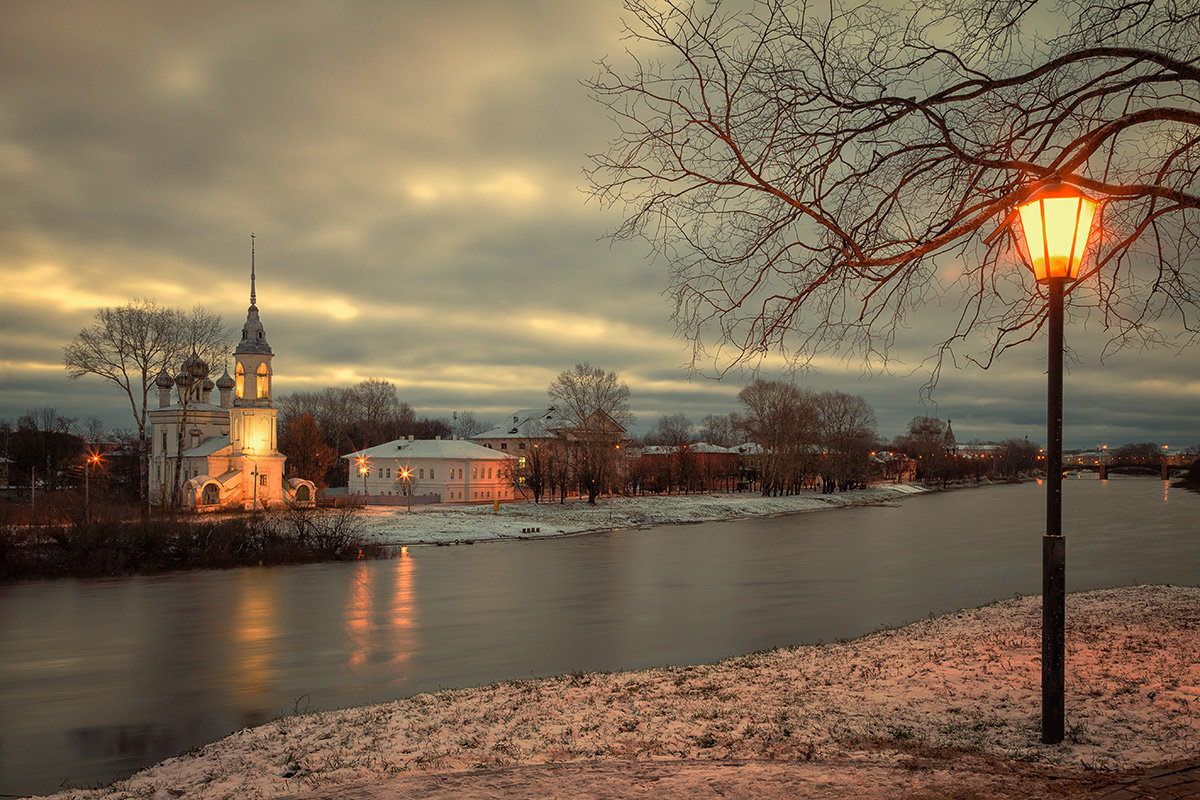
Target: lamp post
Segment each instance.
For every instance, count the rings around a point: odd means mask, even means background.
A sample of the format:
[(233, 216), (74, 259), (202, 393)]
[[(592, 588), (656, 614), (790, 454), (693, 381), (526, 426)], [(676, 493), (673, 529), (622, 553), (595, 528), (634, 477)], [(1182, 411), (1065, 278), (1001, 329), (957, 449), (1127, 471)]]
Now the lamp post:
[(400, 469), (400, 475), (401, 487), (407, 498), (407, 506), (406, 513), (411, 511), (412, 481), (411, 482), (412, 471), (407, 466)]
[(1042, 717), (1042, 741), (1051, 745), (1064, 739), (1065, 719), (1065, 541), (1061, 528), (1062, 435), (1063, 299), (1065, 285), (1076, 278), (1084, 255), (1097, 203), (1069, 185), (1054, 181), (1034, 191), (1018, 209), (1016, 216), (1024, 234), (1015, 237), (1027, 264), (1038, 282), (1048, 289), (1048, 361), (1047, 446), (1046, 450), (1047, 500), (1046, 528), (1043, 540)]
[(360, 456), (357, 458), (358, 470), (359, 475), (363, 478), (364, 488), (363, 493), (364, 499), (367, 494), (367, 477), (369, 473), (369, 467), (365, 456)]
[(100, 463), (101, 457), (98, 453), (90, 453), (85, 461), (85, 518), (87, 518), (90, 505), (90, 467), (91, 465)]

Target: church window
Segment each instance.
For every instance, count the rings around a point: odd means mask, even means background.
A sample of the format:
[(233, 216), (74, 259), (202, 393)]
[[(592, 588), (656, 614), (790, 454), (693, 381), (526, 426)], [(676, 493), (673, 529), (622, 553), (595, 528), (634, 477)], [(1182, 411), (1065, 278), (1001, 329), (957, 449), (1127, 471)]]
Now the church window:
[(267, 486), (267, 482), (268, 476), (265, 474), (259, 474), (259, 486)]
[(256, 397), (261, 399), (269, 397), (269, 372), (266, 363), (261, 363), (257, 370), (257, 392)]
[(237, 399), (244, 399), (245, 395), (245, 373), (244, 368), (241, 362), (237, 362), (236, 369), (235, 391)]
[(420, 469), (419, 470), (419, 479), (423, 480), (424, 478), (424, 469), (422, 468)]
[(507, 448), (507, 443), (501, 443), (500, 445), (500, 449), (502, 450), (506, 450)]
[(431, 480), (435, 479), (435, 472), (434, 468), (431, 467), (429, 477)]

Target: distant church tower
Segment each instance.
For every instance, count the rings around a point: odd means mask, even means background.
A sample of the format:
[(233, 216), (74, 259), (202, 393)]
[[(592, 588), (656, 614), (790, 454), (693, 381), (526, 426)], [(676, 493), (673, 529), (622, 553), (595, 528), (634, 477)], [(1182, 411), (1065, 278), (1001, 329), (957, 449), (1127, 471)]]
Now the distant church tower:
[(254, 238), (252, 234), (250, 305), (242, 331), (242, 337), (234, 351), (235, 363), (234, 394), (230, 416), (230, 443), (233, 455), (243, 458), (244, 498), (277, 501), (282, 491), (284, 456), (277, 451), (276, 428), (277, 409), (273, 405), (271, 387), (273, 351), (267, 341), (256, 303)]
[[(215, 384), (207, 378), (209, 366), (193, 354), (174, 379), (164, 370), (154, 381), (160, 392), (159, 407), (148, 412), (152, 427), (152, 446), (149, 477), (151, 496), (163, 504), (170, 503), (178, 489), (182, 505), (204, 511), (239, 505), (246, 508), (275, 507), (285, 502), (310, 503), (315, 499), (315, 485), (298, 477), (284, 482), (285, 456), (277, 450), (277, 410), (272, 403), (272, 353), (256, 306), (254, 248), (252, 233), (250, 303), (240, 342), (234, 350), (236, 378), (224, 374)], [(220, 389), (220, 405), (213, 405), (210, 399), (213, 388)]]

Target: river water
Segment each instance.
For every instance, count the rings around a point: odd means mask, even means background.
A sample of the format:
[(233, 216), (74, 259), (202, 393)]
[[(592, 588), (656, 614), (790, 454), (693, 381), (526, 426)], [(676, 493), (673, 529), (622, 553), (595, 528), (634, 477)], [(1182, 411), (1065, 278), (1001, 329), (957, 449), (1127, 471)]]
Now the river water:
[[(507, 541), (455, 547), (408, 547), (407, 555), (385, 561), (202, 572), (108, 580), (67, 580), (0, 586), (0, 794), (20, 795), (109, 781), (237, 729), (298, 710), (335, 708), (397, 698), (422, 691), (549, 674), (705, 662), (766, 647), (858, 636), (877, 628), (1014, 595), (1039, 593), (1045, 488), (1029, 483), (910, 497), (891, 507), (863, 507), (753, 520), (676, 526), (537, 541)], [(1063, 483), (1068, 592), (1132, 582), (1200, 584), (1200, 496), (1149, 478), (1089, 477)]]

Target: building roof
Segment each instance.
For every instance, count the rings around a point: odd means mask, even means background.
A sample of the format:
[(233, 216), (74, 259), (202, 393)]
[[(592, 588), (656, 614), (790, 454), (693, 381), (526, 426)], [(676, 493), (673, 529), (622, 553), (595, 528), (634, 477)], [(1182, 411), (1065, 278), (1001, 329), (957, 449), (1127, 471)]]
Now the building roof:
[(558, 435), (557, 431), (565, 424), (554, 406), (544, 406), (540, 408), (519, 410), (506, 416), (503, 421), (491, 429), (471, 438), (472, 440), (489, 439), (533, 439), (552, 438)]
[(196, 447), (183, 451), (183, 457), (204, 457), (213, 455), (219, 451), (230, 446), (230, 440), (228, 436), (213, 436), (202, 440)]
[(509, 460), (511, 456), (466, 440), (428, 439), (411, 440), (400, 439), (341, 456), (341, 458), (349, 460), (365, 457), (369, 460), (375, 458), (424, 459), (446, 459)]

